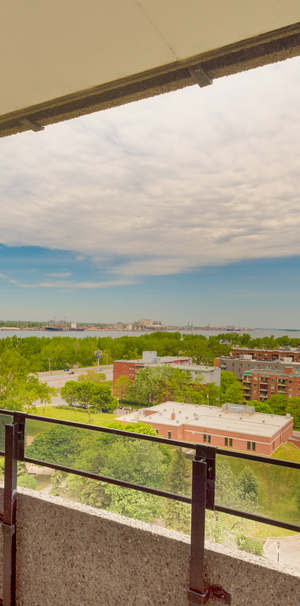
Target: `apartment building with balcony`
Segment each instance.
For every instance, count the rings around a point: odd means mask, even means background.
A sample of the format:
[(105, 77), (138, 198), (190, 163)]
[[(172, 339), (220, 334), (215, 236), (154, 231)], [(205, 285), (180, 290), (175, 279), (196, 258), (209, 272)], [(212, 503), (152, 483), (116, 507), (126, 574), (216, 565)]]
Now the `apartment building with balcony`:
[(242, 377), (245, 372), (252, 369), (263, 370), (278, 370), (283, 372), (287, 365), (287, 364), (296, 370), (300, 370), (300, 362), (281, 361), (283, 360), (272, 361), (263, 359), (261, 360), (252, 359), (250, 355), (245, 354), (240, 356), (239, 358), (234, 358), (230, 356), (223, 356), (214, 359), (214, 365), (224, 371), (233, 372), (238, 380), (242, 381)]
[(261, 361), (265, 360), (270, 361), (282, 361), (287, 363), (294, 362), (300, 363), (300, 347), (295, 348), (289, 347), (280, 347), (277, 349), (265, 349), (255, 348), (251, 349), (246, 347), (232, 346), (231, 357), (236, 358), (240, 358), (245, 359), (245, 356), (249, 357), (248, 359), (252, 360)]
[(242, 374), (242, 381), (245, 401), (254, 400), (260, 401), (262, 402), (270, 398), (271, 395), (282, 394), (286, 396), (287, 398), (300, 396), (300, 370), (297, 370), (292, 367), (286, 367), (282, 370), (258, 369), (247, 370)]

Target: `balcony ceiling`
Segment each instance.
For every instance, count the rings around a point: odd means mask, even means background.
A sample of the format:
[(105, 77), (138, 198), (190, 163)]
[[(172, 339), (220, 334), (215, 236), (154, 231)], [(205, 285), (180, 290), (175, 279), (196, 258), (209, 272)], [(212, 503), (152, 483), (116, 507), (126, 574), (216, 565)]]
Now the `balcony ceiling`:
[(198, 0), (62, 0), (11, 0), (0, 0), (1, 15), (0, 28), (0, 63), (1, 85), (0, 108), (0, 137), (30, 129), (37, 130), (42, 126), (134, 101), (195, 84), (195, 80), (189, 69), (198, 66), (212, 79), (235, 73), (295, 56), (300, 54), (300, 0)]

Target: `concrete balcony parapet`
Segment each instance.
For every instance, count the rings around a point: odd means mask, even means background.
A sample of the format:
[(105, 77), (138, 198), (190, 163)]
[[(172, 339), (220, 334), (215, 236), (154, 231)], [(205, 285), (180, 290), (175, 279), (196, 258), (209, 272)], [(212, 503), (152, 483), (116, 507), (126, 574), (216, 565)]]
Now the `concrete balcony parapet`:
[[(128, 606), (188, 606), (187, 591), (189, 580), (190, 537), (186, 535), (105, 511), (26, 489), (20, 488), (18, 492), (16, 519), (17, 552), (16, 557), (16, 606)], [(207, 542), (205, 556), (206, 577), (209, 584), (220, 586), (233, 596), (231, 606), (298, 606), (300, 591), (300, 571), (262, 558)], [(207, 605), (214, 606), (222, 603), (212, 598)], [(0, 501), (4, 490), (0, 489)]]

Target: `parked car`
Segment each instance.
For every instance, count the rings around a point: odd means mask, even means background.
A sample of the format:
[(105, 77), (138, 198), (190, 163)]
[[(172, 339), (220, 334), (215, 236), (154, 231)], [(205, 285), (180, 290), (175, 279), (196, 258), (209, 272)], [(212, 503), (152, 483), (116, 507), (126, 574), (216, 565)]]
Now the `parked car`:
[(76, 374), (74, 373), (76, 372), (72, 371), (67, 374), (71, 375)]
[(131, 407), (126, 407), (123, 409), (127, 410), (131, 410), (130, 411), (134, 409)]
[(69, 372), (70, 369), (69, 368), (65, 368), (64, 371), (65, 372)]

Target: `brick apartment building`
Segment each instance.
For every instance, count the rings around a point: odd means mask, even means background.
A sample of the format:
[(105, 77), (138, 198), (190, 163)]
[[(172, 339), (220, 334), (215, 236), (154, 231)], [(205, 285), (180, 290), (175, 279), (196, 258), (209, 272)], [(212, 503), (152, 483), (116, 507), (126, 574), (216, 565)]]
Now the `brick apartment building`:
[(117, 418), (117, 420), (125, 424), (139, 422), (150, 424), (163, 438), (210, 444), (210, 445), (269, 456), (282, 444), (287, 442), (293, 433), (293, 418), (289, 415), (283, 416), (279, 415), (256, 413), (254, 407), (234, 404), (224, 404), (221, 408), (213, 406), (204, 406), (175, 402), (167, 402), (145, 409), (141, 409)]
[(158, 365), (167, 364), (171, 364), (177, 366), (183, 365), (188, 366), (192, 364), (192, 358), (187, 356), (180, 356), (176, 357), (172, 356), (168, 356), (158, 357), (156, 351), (144, 351), (142, 359), (132, 360), (123, 360), (115, 361), (113, 365), (113, 385), (120, 376), (125, 376), (133, 381), (135, 380), (136, 372), (142, 368)]
[(244, 347), (233, 346), (232, 348), (231, 357), (236, 358), (240, 358), (254, 360), (260, 361), (264, 360), (275, 361), (282, 361), (287, 363), (294, 362), (300, 362), (300, 348), (284, 347), (279, 347), (277, 350), (273, 349), (261, 349), (257, 348), (251, 349)]
[(146, 368), (164, 365), (168, 365), (190, 373), (193, 381), (199, 376), (203, 376), (203, 383), (209, 383), (214, 382), (220, 387), (220, 369), (216, 367), (212, 366), (196, 365), (192, 364), (192, 358), (184, 356), (172, 357), (174, 356), (166, 356), (158, 358), (156, 352), (143, 352), (143, 356), (142, 360), (125, 360), (115, 361), (113, 367), (113, 385), (120, 376), (127, 376), (131, 381), (135, 381), (136, 373), (142, 368)]
[(283, 394), (287, 397), (300, 397), (300, 370), (297, 370), (292, 367), (285, 367), (284, 370), (256, 369), (248, 370), (243, 373), (242, 380), (245, 401), (253, 400), (257, 400), (262, 402), (268, 399), (272, 395), (278, 394)]
[(234, 358), (230, 356), (223, 356), (214, 359), (214, 366), (219, 367), (221, 370), (233, 372), (238, 380), (242, 381), (242, 377), (245, 371), (253, 369), (264, 369), (279, 370), (283, 372), (287, 365), (291, 366), (295, 369), (300, 369), (300, 363), (295, 362), (276, 360), (278, 361), (273, 361), (262, 359), (256, 360), (247, 355), (245, 355), (238, 358)]

